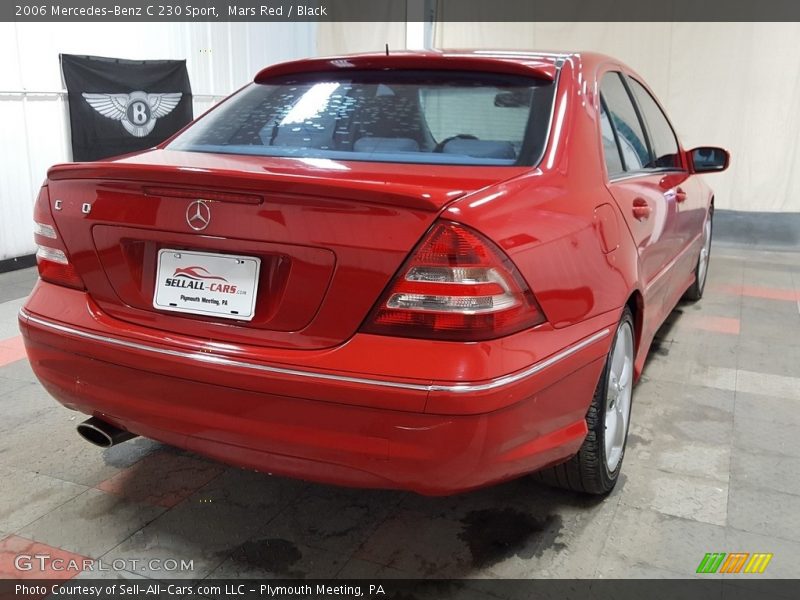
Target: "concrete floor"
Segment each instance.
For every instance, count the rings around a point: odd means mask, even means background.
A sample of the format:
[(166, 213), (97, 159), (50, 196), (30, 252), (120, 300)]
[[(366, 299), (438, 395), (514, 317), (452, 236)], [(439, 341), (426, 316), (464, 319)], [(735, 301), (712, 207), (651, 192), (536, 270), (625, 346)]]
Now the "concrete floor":
[[(407, 493), (342, 489), (267, 476), (226, 466), (140, 438), (104, 451), (81, 441), (73, 429), (83, 417), (58, 406), (37, 383), (26, 361), (16, 327), (16, 313), (36, 276), (32, 270), (0, 274), (0, 576), (42, 576), (38, 569), (24, 573), (14, 570), (13, 557), (21, 553), (48, 552), (53, 556), (140, 560), (117, 577), (395, 577), (536, 578), (691, 577), (706, 552), (767, 552), (775, 555), (762, 577), (797, 577), (800, 568), (800, 253), (765, 253), (750, 249), (715, 248), (704, 301), (679, 306), (661, 331), (635, 393), (630, 439), (621, 480), (613, 494), (601, 501), (555, 490), (524, 479), (456, 497), (431, 499)], [(151, 558), (193, 560), (193, 569), (168, 573), (140, 565)], [(99, 576), (85, 571), (78, 577)]]

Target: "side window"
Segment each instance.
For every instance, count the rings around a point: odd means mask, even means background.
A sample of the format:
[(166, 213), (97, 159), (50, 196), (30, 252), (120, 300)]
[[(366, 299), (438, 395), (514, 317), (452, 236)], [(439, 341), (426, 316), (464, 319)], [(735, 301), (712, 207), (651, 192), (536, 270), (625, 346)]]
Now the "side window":
[(609, 177), (625, 172), (621, 157), (621, 152), (619, 147), (607, 113), (605, 108), (605, 104), (601, 103), (600, 121), (601, 127), (601, 135), (604, 157)]
[(647, 124), (655, 158), (651, 167), (660, 168), (681, 168), (677, 139), (673, 130), (663, 112), (651, 95), (640, 83), (628, 77), (628, 82), (641, 110), (643, 118)]
[(605, 75), (602, 80), (600, 88), (601, 95), (607, 107), (611, 121), (618, 134), (621, 153), (624, 159), (624, 163), (628, 171), (635, 171), (647, 168), (650, 158), (648, 144), (636, 111), (619, 73), (613, 72)]

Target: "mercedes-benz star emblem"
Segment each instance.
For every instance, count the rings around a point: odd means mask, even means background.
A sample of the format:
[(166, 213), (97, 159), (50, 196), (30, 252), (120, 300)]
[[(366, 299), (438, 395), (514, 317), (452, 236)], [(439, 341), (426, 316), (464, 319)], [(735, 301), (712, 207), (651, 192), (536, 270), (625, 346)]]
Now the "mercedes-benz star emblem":
[(206, 229), (210, 223), (211, 215), (210, 207), (206, 201), (202, 200), (196, 200), (187, 206), (186, 215), (187, 224), (194, 230), (199, 231)]

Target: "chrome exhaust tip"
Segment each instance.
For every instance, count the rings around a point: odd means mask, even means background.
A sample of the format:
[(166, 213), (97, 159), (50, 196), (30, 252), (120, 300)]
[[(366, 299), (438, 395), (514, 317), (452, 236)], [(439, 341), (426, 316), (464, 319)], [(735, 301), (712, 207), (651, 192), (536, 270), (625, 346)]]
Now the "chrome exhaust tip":
[(87, 441), (95, 445), (103, 448), (107, 448), (134, 438), (136, 435), (125, 430), (119, 428), (95, 417), (91, 417), (77, 426), (77, 431), (80, 436)]

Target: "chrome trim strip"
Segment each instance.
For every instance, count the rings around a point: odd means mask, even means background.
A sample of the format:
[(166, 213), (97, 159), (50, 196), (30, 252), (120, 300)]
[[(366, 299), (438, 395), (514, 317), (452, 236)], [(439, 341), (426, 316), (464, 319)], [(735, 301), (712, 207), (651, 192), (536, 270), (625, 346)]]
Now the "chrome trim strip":
[(642, 170), (629, 172), (625, 172), (625, 174), (612, 176), (608, 178), (608, 183), (615, 183), (632, 179), (662, 174), (674, 174), (679, 173), (688, 174), (688, 171), (684, 169), (653, 169), (649, 170)]
[(493, 389), (511, 384), (540, 372), (549, 367), (572, 355), (609, 335), (611, 331), (606, 328), (539, 362), (535, 363), (526, 369), (480, 384), (467, 384), (439, 385), (433, 384), (429, 386), (430, 391), (461, 392), (479, 392)]
[(572, 355), (609, 335), (610, 329), (606, 328), (523, 370), (484, 383), (470, 384), (415, 384), (339, 375), (277, 367), (242, 361), (203, 352), (189, 352), (167, 349), (93, 333), (85, 331), (34, 316), (20, 308), (20, 316), (30, 322), (55, 331), (116, 346), (180, 358), (186, 358), (216, 365), (243, 368), (276, 374), (334, 381), (425, 392), (449, 392), (458, 393), (481, 392), (512, 384), (537, 373)]
[(620, 175), (608, 178), (608, 183), (615, 183), (632, 179), (646, 177), (652, 175), (652, 173), (644, 172), (635, 172), (622, 175)]

